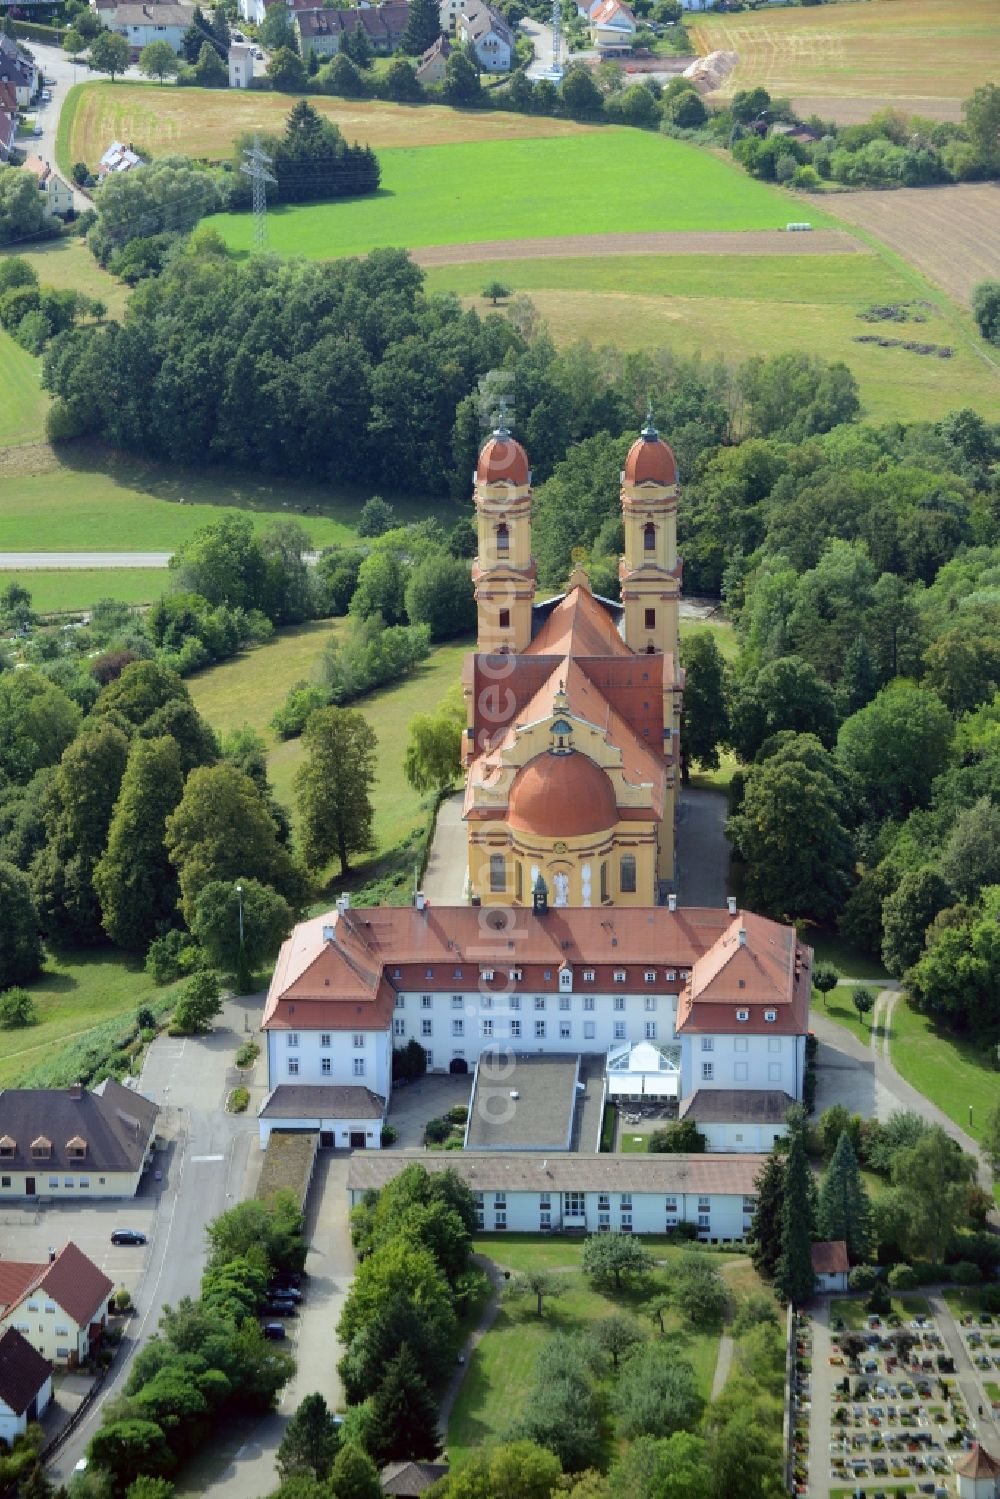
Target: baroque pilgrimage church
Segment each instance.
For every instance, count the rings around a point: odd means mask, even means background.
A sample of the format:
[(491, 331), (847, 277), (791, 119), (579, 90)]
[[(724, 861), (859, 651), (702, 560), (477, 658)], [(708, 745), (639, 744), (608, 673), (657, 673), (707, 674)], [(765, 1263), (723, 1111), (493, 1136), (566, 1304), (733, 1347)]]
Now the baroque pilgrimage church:
[[(561, 597), (536, 602), (531, 540), (531, 479), (527, 455), (502, 422), (482, 447), (476, 471), (478, 649), (466, 661), (465, 819), (468, 831), (468, 901), (440, 907), (418, 892), (411, 907), (354, 909), (345, 895), (329, 913), (299, 923), (279, 953), (264, 1012), (269, 1092), (259, 1116), (261, 1146), (277, 1131), (310, 1131), (319, 1145), (353, 1148), (347, 1183), (352, 1203), (418, 1158), (429, 1169), (454, 1168), (473, 1190), (484, 1229), (545, 1231), (568, 1227), (662, 1233), (687, 1220), (703, 1239), (742, 1239), (748, 1228), (764, 1153), (785, 1129), (785, 1112), (804, 1092), (812, 954), (793, 928), (740, 909), (731, 898), (712, 908), (680, 908), (673, 893), (682, 676), (676, 660), (681, 567), (676, 550), (677, 469), (672, 452), (649, 422), (628, 453), (620, 484), (625, 536), (620, 604), (595, 596), (580, 568)], [(464, 1148), (440, 1157), (398, 1148), (375, 1158), (398, 1080), (398, 1052), (421, 1047), (429, 1071), (472, 1075)], [(658, 1117), (691, 1120), (706, 1138), (705, 1154), (619, 1155), (600, 1152), (601, 1125), (607, 1102), (657, 1109)]]
[(529, 905), (540, 877), (554, 906), (653, 906), (673, 878), (682, 681), (677, 652), (681, 568), (676, 542), (678, 483), (675, 457), (649, 420), (626, 457), (621, 490), (625, 551), (620, 563), (622, 603), (596, 597), (582, 568), (575, 569), (565, 595), (536, 602), (535, 564), (531, 554), (531, 474), (526, 453), (502, 423), (481, 449), (474, 481), (479, 552), (473, 569), (478, 615), (478, 650), (468, 658), (463, 679), (468, 718), (465, 748), (469, 894), (482, 904)]

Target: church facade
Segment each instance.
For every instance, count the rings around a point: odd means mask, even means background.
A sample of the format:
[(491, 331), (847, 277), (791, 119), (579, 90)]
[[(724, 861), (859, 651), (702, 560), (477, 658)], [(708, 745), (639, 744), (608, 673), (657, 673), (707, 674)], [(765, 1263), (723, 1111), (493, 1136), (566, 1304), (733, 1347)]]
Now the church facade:
[(675, 457), (649, 420), (629, 452), (620, 478), (625, 551), (620, 563), (621, 603), (594, 595), (584, 569), (575, 568), (565, 594), (538, 601), (531, 543), (532, 486), (528, 455), (501, 422), (480, 451), (474, 489), (478, 545), (473, 571), (478, 617), (478, 649), (467, 658), (463, 682), (468, 717), (463, 757), (466, 774), (464, 817), (468, 832), (468, 891), (476, 904), (525, 906), (542, 884), (555, 907), (653, 906), (673, 879), (682, 681), (677, 652), (681, 566), (675, 541), (679, 485)]

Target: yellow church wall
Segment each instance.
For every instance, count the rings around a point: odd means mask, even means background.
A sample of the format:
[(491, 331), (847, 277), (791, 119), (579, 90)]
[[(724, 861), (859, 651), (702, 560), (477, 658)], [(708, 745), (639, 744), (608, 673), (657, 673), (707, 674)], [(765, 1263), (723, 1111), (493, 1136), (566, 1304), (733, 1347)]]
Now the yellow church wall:
[[(654, 903), (658, 870), (658, 824), (622, 822), (607, 833), (577, 838), (558, 838), (510, 831), (504, 821), (470, 824), (469, 869), (471, 888), (484, 905), (531, 905), (535, 872), (541, 872), (547, 884), (550, 904), (647, 906)], [(634, 890), (623, 888), (623, 858), (634, 861)], [(491, 859), (503, 858), (504, 888), (496, 887), (496, 865), (491, 872)], [(568, 880), (564, 900), (560, 898), (561, 878)], [(603, 886), (601, 872), (603, 864), (605, 870)]]

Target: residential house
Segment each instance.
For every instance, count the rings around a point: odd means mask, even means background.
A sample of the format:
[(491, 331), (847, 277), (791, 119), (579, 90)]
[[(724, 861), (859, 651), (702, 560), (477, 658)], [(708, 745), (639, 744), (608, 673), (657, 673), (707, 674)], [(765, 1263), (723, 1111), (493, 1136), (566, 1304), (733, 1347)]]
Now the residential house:
[(369, 1191), (382, 1189), (410, 1164), (419, 1163), (429, 1172), (452, 1170), (474, 1194), (480, 1232), (560, 1232), (664, 1234), (690, 1222), (702, 1242), (742, 1241), (749, 1233), (756, 1204), (756, 1181), (767, 1158), (761, 1155), (659, 1154), (564, 1154), (541, 1158), (536, 1154), (457, 1151), (434, 1153), (414, 1150), (354, 1154), (348, 1164), (347, 1191), (351, 1208)]
[(389, 1463), (378, 1474), (383, 1493), (396, 1499), (416, 1499), (435, 1483), (448, 1475), (449, 1469), (447, 1464), (427, 1462), (407, 1461)]
[(38, 89), (39, 77), (37, 66), (31, 54), (13, 39), (0, 33), (0, 83), (7, 83), (13, 86), (16, 103), (22, 109), (26, 108)]
[(621, 53), (631, 51), (637, 29), (636, 17), (624, 0), (602, 0), (590, 10), (589, 27), (592, 44), (605, 54)]
[(293, 20), (304, 57), (311, 51), (323, 56), (332, 56), (340, 50), (346, 38), (360, 28), (364, 30), (373, 51), (380, 56), (394, 53), (400, 45), (408, 16), (408, 0), (393, 0), (389, 3), (354, 8), (338, 9), (319, 7), (311, 0), (292, 0)]
[(11, 155), (18, 126), (19, 114), (14, 85), (0, 78), (0, 162), (7, 161)]
[[(718, 1126), (722, 1149), (752, 1151), (755, 1138), (769, 1141), (782, 1125), (746, 1091), (782, 1095), (782, 1109), (802, 1097), (812, 954), (789, 926), (732, 908), (549, 908), (542, 900), (510, 927), (504, 913), (469, 907), (434, 907), (419, 894), (414, 907), (352, 909), (344, 896), (334, 912), (298, 924), (283, 946), (273, 974), (262, 1023), (267, 1039), (268, 1079), (272, 1091), (286, 1084), (369, 1089), (380, 1098), (392, 1097), (392, 1050), (416, 1039), (431, 1071), (468, 1073), (485, 1053), (606, 1055), (608, 1087), (615, 1088), (615, 1064), (624, 1046), (650, 1042), (655, 1062), (636, 1058), (642, 1075), (657, 1079), (656, 1091), (683, 1104), (691, 1097), (696, 1117)], [(323, 1111), (310, 1102), (308, 1128)], [(341, 1139), (347, 1122), (325, 1125)], [(739, 1120), (762, 1114), (744, 1134)]]
[(441, 30), (450, 37), (454, 37), (457, 32), (458, 22), (462, 9), (462, 0), (440, 0), (439, 10)]
[(250, 86), (254, 77), (254, 63), (253, 48), (246, 44), (232, 43), (228, 54), (229, 84), (230, 88), (245, 88)]
[(442, 34), (422, 56), (415, 70), (416, 76), (421, 85), (426, 86), (443, 84), (445, 77), (447, 59), (453, 49), (448, 37)]
[(24, 169), (32, 174), (36, 179), (40, 193), (43, 198), (45, 217), (50, 218), (56, 216), (63, 216), (73, 210), (73, 195), (71, 189), (53, 170), (51, 165), (30, 153), (24, 162)]
[(106, 20), (108, 28), (126, 37), (133, 59), (137, 58), (143, 49), (153, 41), (167, 41), (174, 53), (180, 55), (182, 38), (194, 20), (195, 6), (162, 0), (148, 0), (148, 3), (117, 4), (113, 17)]
[(331, 57), (339, 51), (344, 33), (338, 11), (323, 8), (296, 11), (292, 17), (302, 57), (307, 58), (313, 53), (322, 58)]
[(483, 0), (465, 0), (458, 19), (457, 34), (463, 45), (472, 44), (481, 67), (485, 72), (504, 73), (510, 71), (514, 54), (514, 35), (502, 16)]
[(8, 1328), (0, 1338), (0, 1441), (12, 1445), (16, 1438), (24, 1434), (29, 1423), (39, 1420), (52, 1398), (52, 1371), (50, 1363), (16, 1329)]
[(35, 1350), (50, 1362), (71, 1368), (80, 1365), (100, 1343), (106, 1322), (108, 1301), (115, 1283), (71, 1241), (55, 1257), (45, 1265), (13, 1261), (0, 1261), (0, 1331), (10, 1327), (22, 1334)]
[(133, 1198), (154, 1149), (157, 1105), (110, 1078), (90, 1092), (77, 1085), (67, 1089), (5, 1089), (0, 1092), (0, 1201), (45, 1198)]
[(101, 179), (112, 173), (119, 173), (128, 171), (143, 165), (142, 159), (132, 148), (114, 140), (102, 156), (98, 165), (97, 175)]
[(846, 1241), (817, 1241), (811, 1245), (811, 1259), (818, 1291), (828, 1293), (844, 1293), (848, 1290), (849, 1261)]

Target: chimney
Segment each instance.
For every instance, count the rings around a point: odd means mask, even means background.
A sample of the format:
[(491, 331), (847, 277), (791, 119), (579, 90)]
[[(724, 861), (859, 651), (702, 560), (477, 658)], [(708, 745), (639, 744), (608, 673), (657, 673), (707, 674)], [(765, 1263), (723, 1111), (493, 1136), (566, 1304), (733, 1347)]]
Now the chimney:
[(740, 947), (745, 947), (747, 944), (747, 934), (745, 929), (741, 927), (738, 932), (738, 942)]
[(338, 914), (343, 915), (350, 907), (350, 895), (345, 893), (337, 897), (336, 903), (336, 907)]
[(414, 897), (414, 906), (417, 911), (424, 912), (426, 908), (426, 895), (422, 890), (416, 890)]
[(81, 1082), (76, 1082), (69, 1087), (69, 1097), (74, 1100), (78, 1100), (82, 1099), (83, 1093), (83, 1087)]
[(322, 931), (323, 941), (326, 943), (332, 943), (335, 939), (335, 930), (333, 926), (329, 925), (324, 925)]
[(727, 899), (727, 903), (728, 911), (731, 916), (735, 916), (737, 912), (737, 902), (736, 897), (730, 895)]
[(48, 1261), (50, 1264), (54, 1263), (57, 1257), (57, 1250), (51, 1246), (48, 1249)]
[(676, 912), (677, 908), (677, 894), (673, 892), (668, 894), (668, 910), (671, 912)]

